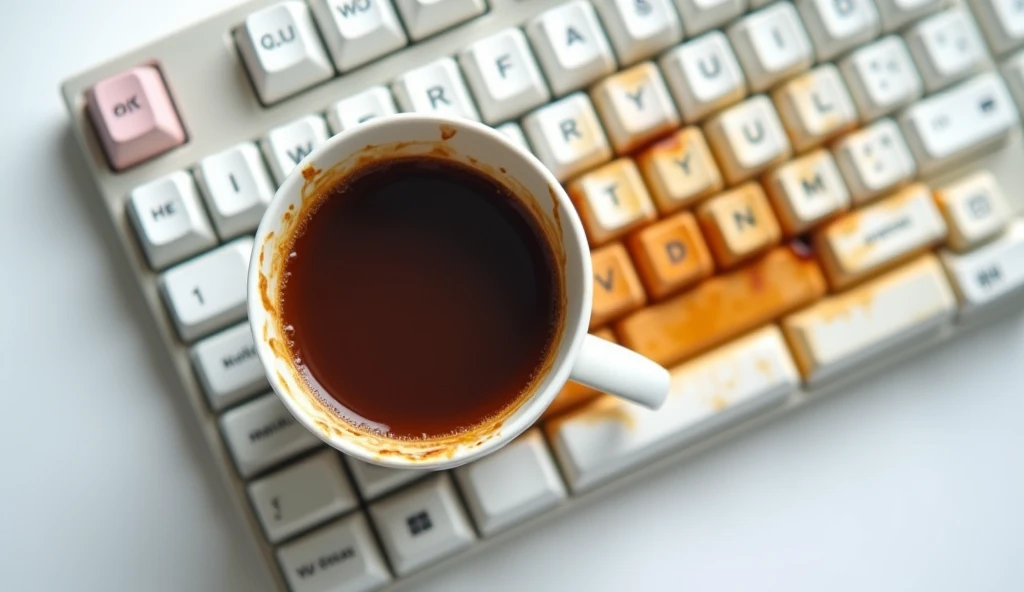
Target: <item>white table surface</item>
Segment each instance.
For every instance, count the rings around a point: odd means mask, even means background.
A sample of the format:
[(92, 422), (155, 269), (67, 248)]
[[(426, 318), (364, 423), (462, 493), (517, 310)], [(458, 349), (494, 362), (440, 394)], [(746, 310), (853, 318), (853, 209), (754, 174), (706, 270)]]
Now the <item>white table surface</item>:
[[(140, 321), (145, 313), (128, 273), (119, 267), (96, 200), (76, 156), (57, 88), (62, 78), (226, 7), (232, 0), (118, 1), (49, 0), (3, 3), (0, 169), (6, 182), (1, 257), (12, 268), (1, 291), (0, 589), (11, 591), (172, 591), (269, 590), (228, 502), (154, 338)], [(847, 391), (520, 536), (425, 583), (424, 592), (463, 590), (836, 590), (1021, 591), (1024, 582), (1024, 316), (1017, 315), (882, 374)]]

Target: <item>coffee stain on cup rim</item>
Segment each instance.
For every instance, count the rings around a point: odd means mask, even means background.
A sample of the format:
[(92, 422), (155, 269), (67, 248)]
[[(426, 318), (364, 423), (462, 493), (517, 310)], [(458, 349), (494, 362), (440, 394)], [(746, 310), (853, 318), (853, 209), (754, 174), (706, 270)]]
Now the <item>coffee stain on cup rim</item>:
[[(399, 142), (366, 146), (329, 168), (319, 169), (308, 163), (302, 170), (301, 203), (296, 213), (291, 206), (282, 216), (280, 230), (266, 234), (260, 246), (258, 286), (262, 305), (268, 316), (261, 331), (265, 342), (287, 372), (277, 372), (278, 387), (311, 421), (325, 439), (344, 442), (362, 449), (370, 457), (411, 467), (441, 459), (451, 459), (461, 450), (468, 451), (502, 435), (501, 427), (533, 397), (552, 369), (564, 337), (568, 310), (566, 270), (567, 256), (563, 247), (563, 231), (556, 190), (548, 188), (553, 205), (552, 216), (547, 216), (533, 198), (520, 202), (530, 210), (549, 242), (557, 263), (560, 322), (552, 337), (553, 345), (528, 388), (505, 408), (483, 422), (458, 433), (419, 440), (393, 438), (351, 423), (320, 398), (293, 362), (294, 357), (287, 342), (279, 306), (280, 296), (279, 284), (269, 278), (282, 278), (295, 236), (303, 229), (302, 221), (355, 170), (385, 159), (408, 157), (434, 157), (453, 161), (478, 170), (505, 185), (514, 195), (534, 197), (523, 184), (506, 171), (506, 167), (494, 167), (466, 154), (461, 154), (446, 142), (458, 133), (454, 127), (441, 124), (439, 128), (440, 140)], [(263, 259), (269, 252), (270, 262)]]

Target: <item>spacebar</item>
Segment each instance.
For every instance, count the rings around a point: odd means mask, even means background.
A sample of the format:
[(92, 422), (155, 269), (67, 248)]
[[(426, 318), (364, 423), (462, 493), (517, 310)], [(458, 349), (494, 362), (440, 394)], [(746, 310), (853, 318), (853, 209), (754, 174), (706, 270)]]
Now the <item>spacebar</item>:
[(798, 387), (799, 375), (779, 329), (772, 324), (673, 369), (670, 395), (661, 410), (653, 411), (607, 396), (599, 399), (575, 412), (558, 417), (546, 423), (547, 434), (570, 487), (575, 492), (584, 491), (697, 440), (711, 432), (783, 402)]

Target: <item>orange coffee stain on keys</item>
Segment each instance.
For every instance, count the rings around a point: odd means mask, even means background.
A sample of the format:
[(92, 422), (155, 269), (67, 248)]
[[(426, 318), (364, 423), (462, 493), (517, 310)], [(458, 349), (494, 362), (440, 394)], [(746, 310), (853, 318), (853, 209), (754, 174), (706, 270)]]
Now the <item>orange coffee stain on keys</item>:
[(582, 175), (568, 185), (566, 189), (583, 223), (591, 247), (597, 247), (623, 235), (656, 219), (657, 213), (634, 162), (628, 158), (621, 158)]
[(627, 243), (638, 271), (649, 294), (655, 298), (662, 298), (711, 275), (714, 265), (693, 215), (688, 212), (681, 212), (640, 230), (631, 235)]
[(567, 420), (577, 420), (582, 418), (588, 424), (599, 424), (609, 422), (619, 423), (629, 431), (635, 430), (636, 422), (630, 411), (629, 404), (611, 395), (602, 395), (588, 403), (575, 409), (580, 412), (564, 413), (545, 422), (544, 428), (549, 438), (553, 440), (563, 422)]
[[(590, 91), (591, 99), (600, 116), (607, 134), (617, 154), (627, 154), (676, 129), (679, 124), (679, 118), (657, 67), (651, 62), (644, 62), (607, 77), (596, 84)], [(644, 115), (649, 116), (661, 112), (664, 116), (656, 120), (644, 121)], [(635, 97), (640, 96), (643, 109), (637, 109)]]
[(704, 202), (697, 211), (699, 221), (717, 262), (722, 268), (729, 268), (760, 253), (779, 242), (781, 238), (781, 231), (764, 191), (758, 183), (750, 182)]
[[(595, 389), (572, 381), (568, 381), (549, 406), (540, 419), (545, 420), (575, 408), (595, 398), (602, 393)], [(594, 336), (616, 343), (615, 335), (610, 328), (603, 328), (592, 332)]]
[(712, 348), (738, 335), (775, 319), (822, 297), (826, 291), (825, 279), (817, 263), (787, 246), (775, 248), (760, 258), (735, 271), (708, 279), (689, 291), (629, 315), (614, 326), (621, 343), (665, 366), (673, 365)]
[(636, 162), (650, 190), (651, 196), (661, 214), (667, 214), (692, 204), (721, 190), (725, 186), (721, 175), (702, 132), (698, 127), (688, 127), (656, 143), (637, 155)]
[(595, 251), (591, 255), (594, 279), (592, 311), (590, 325), (592, 330), (641, 307), (646, 303), (646, 295), (626, 250), (621, 243), (614, 243)]

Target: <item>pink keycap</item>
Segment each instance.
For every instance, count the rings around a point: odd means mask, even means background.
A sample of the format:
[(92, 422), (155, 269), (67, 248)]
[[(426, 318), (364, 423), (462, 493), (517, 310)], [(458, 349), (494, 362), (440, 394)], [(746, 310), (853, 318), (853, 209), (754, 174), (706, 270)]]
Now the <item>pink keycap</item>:
[(114, 170), (122, 170), (160, 154), (185, 142), (185, 133), (159, 71), (154, 66), (141, 66), (127, 70), (96, 83), (87, 93), (88, 109), (111, 166)]

